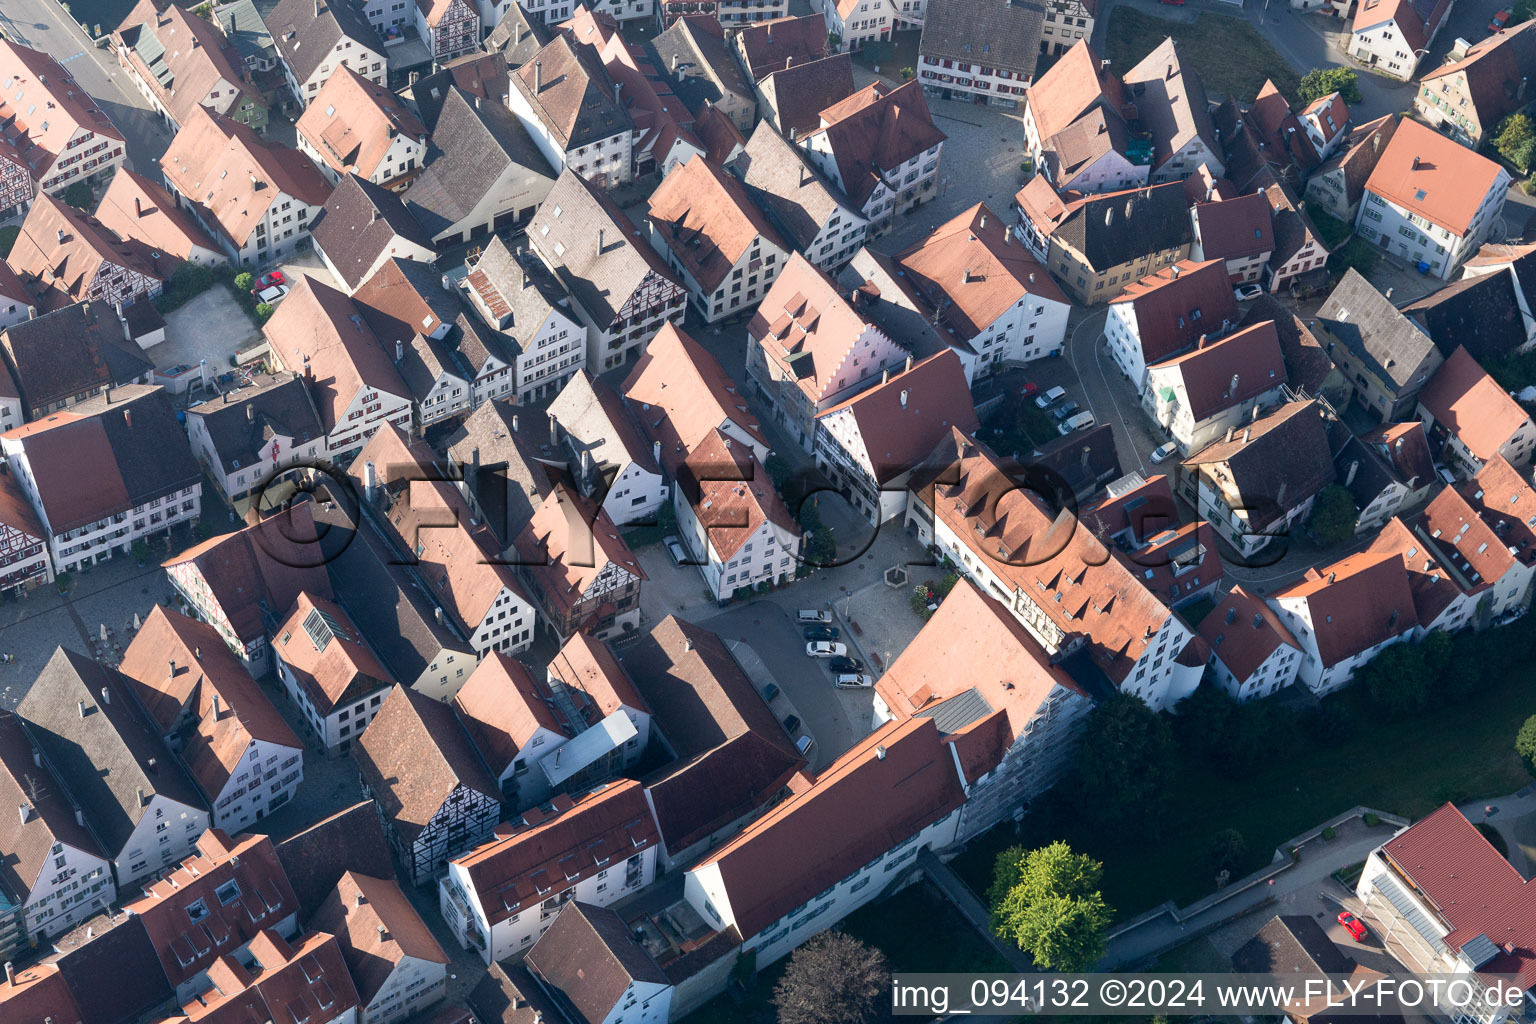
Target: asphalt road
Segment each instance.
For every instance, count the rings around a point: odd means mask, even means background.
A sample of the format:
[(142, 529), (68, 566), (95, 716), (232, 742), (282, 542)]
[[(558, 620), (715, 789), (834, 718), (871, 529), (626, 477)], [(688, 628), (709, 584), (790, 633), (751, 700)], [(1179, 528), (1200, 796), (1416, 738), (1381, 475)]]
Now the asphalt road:
[[(93, 97), (125, 136), (129, 168), (159, 180), (158, 162), (170, 143), (171, 133), (128, 78), (109, 48), (98, 49), (78, 24), (71, 19), (54, 0), (6, 0), (0, 7), (0, 26), (12, 41), (49, 53), (65, 67), (87, 93)], [(105, 32), (116, 26), (101, 26)]]

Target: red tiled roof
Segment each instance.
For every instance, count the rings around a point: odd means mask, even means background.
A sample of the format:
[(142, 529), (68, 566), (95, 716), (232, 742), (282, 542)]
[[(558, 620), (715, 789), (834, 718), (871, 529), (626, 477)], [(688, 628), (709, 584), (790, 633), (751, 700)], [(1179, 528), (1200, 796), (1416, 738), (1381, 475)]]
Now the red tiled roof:
[[(319, 712), (327, 716), (337, 705), (349, 703), (388, 684), (390, 676), (356, 626), (338, 604), (307, 591), (300, 593), (287, 617), (276, 630), (274, 650)], [(318, 642), (305, 627), (312, 616), (330, 619)]]
[(0, 985), (0, 1017), (15, 1024), (43, 1024), (49, 1020), (54, 1024), (82, 1024), (82, 1016), (67, 982), (57, 966), (50, 964), (39, 964), (16, 971), (13, 983)]
[(1159, 362), (1185, 348), (1195, 345), (1201, 336), (1220, 331), (1224, 320), (1234, 324), (1237, 320), (1237, 308), (1224, 261), (1215, 259), (1202, 262), (1184, 260), (1128, 285), (1111, 304), (1132, 303), (1138, 329), (1144, 362), (1149, 365)]
[(1206, 259), (1240, 259), (1272, 252), (1274, 244), (1269, 201), (1263, 193), (1252, 193), (1238, 197), (1199, 205), (1196, 210), (1203, 253)]
[(918, 81), (913, 80), (894, 88), (880, 80), (821, 112), (822, 127), (806, 137), (823, 136), (835, 162), (844, 191), (861, 210), (875, 189), (885, 183), (885, 174), (945, 140), (945, 134), (935, 126)]
[(1286, 372), (1274, 321), (1263, 321), (1213, 342), (1207, 340), (1191, 352), (1157, 365), (1154, 369), (1176, 369), (1184, 385), (1191, 415), (1197, 423), (1286, 383)]
[(450, 960), (394, 878), (377, 878), (348, 870), (320, 907), (316, 909), (307, 924), (311, 930), (333, 934), (365, 1006), (372, 1001), (401, 960), (405, 958), (446, 965)]
[(568, 737), (578, 723), (563, 723), (555, 712), (551, 696), (522, 663), (493, 650), (478, 665), (455, 696), (453, 702), (467, 731), (494, 774), (501, 775), (540, 728)]
[(961, 806), (966, 798), (949, 748), (930, 719), (916, 718), (889, 723), (864, 739), (818, 775), (813, 786), (770, 811), (694, 868), (718, 868), (736, 927), (743, 936), (755, 936), (784, 915)]
[(1300, 645), (1266, 602), (1238, 585), (1201, 622), (1199, 635), (1209, 646), (1211, 650), (1240, 683), (1246, 681), (1278, 647), (1287, 646), (1300, 650)]
[(758, 237), (782, 251), (790, 249), (734, 176), (728, 175), (699, 155), (670, 171), (649, 198), (649, 220), (667, 248), (706, 293), (713, 293)]
[(1084, 38), (1075, 44), (1028, 88), (1027, 101), (1042, 140), (1064, 129), (1095, 104), (1111, 96), (1116, 105), (1122, 88)]
[(1536, 560), (1536, 494), (1525, 477), (1502, 457), (1496, 455), (1488, 461), (1476, 475), (1462, 487), (1463, 494), (1505, 545), (1516, 549), (1517, 557), (1527, 565)]
[(609, 565), (637, 580), (648, 578), (605, 509), (560, 482), (538, 508), (515, 542), (524, 570), (541, 591), (545, 607), (565, 614), (585, 596)]
[(1412, 50), (1416, 51), (1429, 46), (1428, 27), (1437, 26), (1454, 0), (1362, 0), (1355, 13), (1352, 30), (1357, 33), (1391, 21), (1395, 22), (1404, 40)]
[(1366, 189), (1458, 236), (1466, 234), (1481, 203), (1502, 172), (1497, 163), (1465, 147), (1440, 132), (1405, 117), (1386, 146), (1365, 185)]
[(1446, 804), (1382, 846), (1382, 854), (1433, 905), (1452, 930), (1443, 941), (1453, 953), (1478, 936), (1487, 936), (1498, 948), (1498, 953), (1478, 970), (1487, 977), (1514, 975), (1521, 990), (1536, 986), (1536, 886), (1532, 886), (1452, 804)]
[(568, 687), (580, 690), (592, 698), (604, 717), (625, 706), (649, 715), (650, 709), (629, 675), (607, 644), (584, 634), (574, 634), (561, 648), (548, 667), (548, 673)]
[(1462, 346), (1458, 346), (1424, 386), (1418, 398), (1419, 404), (1434, 417), (1435, 423), (1459, 439), (1475, 457), (1484, 462), (1498, 454), (1499, 450), (1530, 418), (1523, 408), (1507, 394)]
[(1308, 606), (1322, 664), (1324, 669), (1400, 634), (1411, 632), (1419, 625), (1408, 577), (1400, 557), (1393, 554), (1368, 551), (1352, 555), (1320, 570), (1310, 567), (1302, 580), (1274, 595), (1277, 600), (1304, 599)]
[(718, 429), (713, 431), (691, 451), (680, 468), (676, 483), (705, 531), (710, 545), (722, 562), (729, 561), (765, 522), (772, 524), (785, 547), (794, 550), (800, 535), (799, 526), (782, 501), (766, 472), (762, 471), (747, 446), (736, 443)]

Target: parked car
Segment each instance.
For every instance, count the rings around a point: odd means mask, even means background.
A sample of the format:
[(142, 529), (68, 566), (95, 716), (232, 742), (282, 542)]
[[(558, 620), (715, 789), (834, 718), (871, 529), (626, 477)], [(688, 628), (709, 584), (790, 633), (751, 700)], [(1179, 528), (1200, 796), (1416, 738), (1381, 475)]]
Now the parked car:
[(1159, 464), (1174, 456), (1178, 452), (1177, 445), (1171, 441), (1163, 444), (1154, 449), (1150, 456), (1150, 461), (1154, 464)]
[(796, 747), (799, 753), (802, 757), (806, 757), (814, 744), (813, 738), (807, 734), (799, 737), (796, 741)]
[(810, 626), (803, 629), (803, 638), (808, 641), (815, 641), (820, 640), (824, 641), (837, 640), (840, 634), (839, 628), (824, 626)]
[(870, 674), (862, 672), (850, 672), (846, 673), (839, 673), (835, 681), (837, 686), (841, 688), (866, 688), (873, 685), (873, 680)]
[(1160, 3), (1173, 6), (1184, 6), (1187, 0), (1160, 0)]
[(1081, 407), (1080, 404), (1074, 401), (1069, 401), (1064, 404), (1053, 412), (1052, 414), (1057, 421), (1063, 421), (1080, 411)]
[(1030, 397), (1038, 393), (1039, 387), (1035, 382), (1031, 381), (1022, 385), (1019, 392), (1020, 396), (1026, 398)]
[(1344, 927), (1357, 942), (1363, 942), (1367, 940), (1369, 933), (1365, 925), (1348, 910), (1340, 912), (1337, 916), (1338, 923)]
[(1495, 33), (1501, 32), (1507, 25), (1512, 15), (1512, 8), (1504, 8), (1496, 13), (1490, 21), (1488, 27), (1489, 31)]
[(273, 271), (262, 275), (258, 281), (258, 287), (263, 289), (269, 287), (286, 284), (287, 280), (281, 271)]
[(257, 290), (253, 290), (255, 297), (259, 302), (273, 304), (287, 294), (289, 289), (286, 285), (274, 285)]
[(863, 667), (859, 660), (849, 657), (841, 656), (832, 658), (829, 663), (829, 668), (835, 673), (848, 673), (861, 671)]
[(847, 648), (845, 644), (831, 641), (815, 641), (806, 643), (806, 655), (815, 658), (829, 658), (847, 655)]
[(774, 683), (770, 682), (763, 687), (763, 694), (765, 701), (772, 702), (781, 692), (778, 686)]
[(1035, 398), (1035, 403), (1038, 409), (1047, 409), (1063, 398), (1066, 393), (1065, 389), (1060, 386), (1056, 386)]
[(1089, 412), (1080, 412), (1059, 425), (1057, 429), (1060, 435), (1065, 436), (1079, 430), (1091, 428), (1096, 424), (1093, 414)]
[(783, 719), (783, 725), (787, 732), (792, 736), (800, 729), (801, 721), (796, 715), (792, 714)]
[(800, 624), (824, 624), (829, 623), (833, 620), (830, 611), (814, 609), (802, 609), (797, 612), (796, 621)]
[(668, 536), (663, 539), (664, 546), (674, 565), (681, 566), (686, 560), (687, 554), (679, 539), (675, 536)]
[(1236, 300), (1240, 302), (1255, 300), (1263, 294), (1263, 287), (1256, 283), (1247, 283), (1234, 288), (1234, 296)]

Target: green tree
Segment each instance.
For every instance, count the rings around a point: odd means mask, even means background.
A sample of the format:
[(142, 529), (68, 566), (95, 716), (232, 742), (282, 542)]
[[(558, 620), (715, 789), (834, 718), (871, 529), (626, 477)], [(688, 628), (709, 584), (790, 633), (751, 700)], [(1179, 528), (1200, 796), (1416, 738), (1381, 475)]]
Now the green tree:
[(1015, 846), (1000, 852), (995, 863), (993, 883), (988, 893), (993, 928), (999, 936), (1016, 943), (1041, 967), (1061, 971), (1088, 971), (1105, 953), (1105, 933), (1112, 915), (1099, 890), (1103, 865), (1087, 856), (1074, 853), (1068, 844), (1059, 841), (1034, 851)]
[(1372, 698), (1391, 718), (1404, 717), (1424, 711), (1430, 706), (1436, 682), (1449, 663), (1453, 650), (1453, 637), (1444, 631), (1434, 631), (1418, 644), (1400, 643), (1387, 648), (1357, 672), (1357, 679), (1363, 679)]
[(1100, 827), (1141, 828), (1155, 832), (1161, 812), (1168, 799), (1175, 765), (1173, 745), (1167, 721), (1152, 712), (1138, 696), (1121, 692), (1096, 705), (1087, 718), (1078, 751), (1075, 778), (1079, 814)]
[(1226, 828), (1213, 835), (1208, 846), (1208, 858), (1212, 871), (1218, 874), (1224, 870), (1236, 875), (1245, 862), (1247, 854), (1246, 843), (1241, 833), (1235, 829)]
[(263, 302), (257, 304), (254, 311), (256, 319), (258, 325), (263, 325), (270, 319), (274, 312), (274, 308), (272, 304)]
[(795, 950), (773, 993), (779, 1024), (864, 1024), (875, 1020), (889, 986), (890, 969), (882, 953), (842, 931), (834, 930), (817, 935)]
[(83, 211), (89, 211), (94, 203), (94, 195), (89, 185), (84, 182), (76, 182), (65, 189), (62, 196), (63, 201), (67, 204)]
[(1309, 521), (1309, 527), (1320, 543), (1331, 545), (1345, 543), (1353, 538), (1358, 519), (1358, 513), (1353, 496), (1345, 486), (1334, 484), (1324, 488), (1316, 497)]
[(234, 277), (234, 285), (237, 290), (244, 292), (249, 292), (254, 285), (254, 280), (253, 275), (249, 272), (241, 272)]
[(1302, 78), (1299, 87), (1299, 95), (1304, 102), (1308, 103), (1337, 91), (1347, 105), (1361, 103), (1362, 98), (1358, 83), (1358, 76), (1352, 69), (1341, 67), (1332, 68), (1314, 68)]
[(1498, 127), (1495, 139), (1495, 147), (1499, 153), (1522, 170), (1528, 170), (1536, 160), (1536, 126), (1530, 117), (1523, 113), (1514, 113), (1505, 118)]
[(1536, 775), (1536, 715), (1532, 715), (1524, 722), (1517, 734), (1515, 748), (1517, 753), (1528, 770), (1532, 775)]
[(20, 232), (20, 227), (16, 225), (8, 225), (0, 228), (0, 258), (8, 257)]

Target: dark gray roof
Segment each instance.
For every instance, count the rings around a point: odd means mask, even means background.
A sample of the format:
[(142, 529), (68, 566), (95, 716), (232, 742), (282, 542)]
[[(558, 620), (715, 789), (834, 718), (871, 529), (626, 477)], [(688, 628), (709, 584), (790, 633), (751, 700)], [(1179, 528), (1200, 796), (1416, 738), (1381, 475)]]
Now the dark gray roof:
[(542, 988), (523, 965), (509, 960), (505, 965), (495, 962), (467, 996), (468, 1003), (484, 1024), (538, 1024), (559, 1019), (554, 1003), (549, 1000)]
[[(406, 208), (434, 238), (444, 233), (468, 215), (511, 165), (517, 165), (532, 192), (535, 178), (554, 180), (554, 173), (516, 116), (506, 107), (493, 103), (475, 104), (456, 87), (449, 91), (436, 125), (425, 168), (402, 197)], [(519, 205), (535, 205), (537, 196)]]
[(1085, 256), (1094, 269), (1104, 271), (1148, 253), (1178, 247), (1192, 240), (1192, 228), (1183, 183), (1176, 181), (1131, 191), (1092, 196), (1071, 212), (1056, 230), (1055, 235)]
[[(511, 320), (504, 329), (515, 337), (530, 338), (563, 301), (568, 301), (563, 291), (535, 255), (529, 253), (520, 261), (499, 236), (493, 236), (472, 269), (471, 274), (483, 274), (486, 280), (507, 306)], [(568, 309), (561, 309), (563, 315), (572, 316)]]
[(121, 675), (85, 656), (58, 647), (17, 708), (63, 785), (82, 809), (87, 822), (111, 858), (121, 856), (152, 795), (160, 795), (193, 807), (204, 807), (202, 799), (147, 717), (141, 712)]
[[(80, 1012), (80, 1024), (125, 1024), (142, 1019), (142, 1015), (172, 999), (174, 994), (141, 916), (118, 913), (111, 923), (99, 918), (93, 922), (93, 937), (58, 953), (48, 961), (55, 965), (71, 991)], [(83, 935), (84, 925), (75, 931)]]
[[(563, 448), (550, 443), (548, 418), (542, 410), (519, 407), (502, 399), (479, 405), (445, 441), (450, 459), (460, 464), (488, 525), (504, 549), (509, 546), (567, 470)], [(478, 474), (473, 468), (478, 459)]]
[(765, 211), (773, 223), (797, 250), (805, 251), (833, 214), (842, 211), (846, 217), (861, 216), (844, 207), (839, 198), (840, 192), (819, 173), (800, 148), (791, 144), (767, 120), (758, 123), (745, 149), (732, 169), (741, 177), (750, 198)]
[(932, 718), (938, 731), (945, 734), (955, 733), (972, 723), (989, 714), (994, 710), (975, 686), (940, 702), (932, 704), (916, 712), (914, 717)]
[(275, 44), (253, 0), (232, 0), (214, 7), (212, 13), (227, 38), (242, 58), (260, 58), (269, 59), (275, 55)]
[(707, 102), (717, 104), (729, 93), (753, 103), (754, 92), (734, 55), (727, 46), (719, 22), (712, 16), (686, 16), (677, 19), (669, 28), (645, 44), (654, 67), (669, 75), (669, 86), (696, 116), (701, 114)]
[(0, 344), (26, 410), (39, 408), (101, 387), (126, 384), (148, 373), (155, 365), (140, 349), (124, 338), (122, 325), (106, 302), (79, 302), (13, 325), (0, 334)]
[(1186, 472), (1192, 466), (1224, 463), (1248, 516), (1249, 528), (1261, 531), (1335, 481), (1333, 458), (1321, 406), (1315, 402), (1287, 404), (1253, 422), (1251, 438), (1247, 431), (1234, 435), (1230, 441), (1218, 440), (1185, 461)]
[(315, 502), (314, 519), (322, 532), (321, 545), (337, 599), (389, 671), (393, 680), (417, 681), (442, 650), (461, 652), (471, 667), (475, 659), (469, 644), (457, 635), (447, 615), (442, 623), (436, 621), (434, 602), (420, 590), (399, 552), (395, 552), (373, 526), (365, 524), (360, 530), (340, 502), (331, 502), (329, 509)]
[(1358, 437), (1351, 435), (1334, 458), (1335, 471), (1338, 479), (1350, 492), (1358, 508), (1363, 510), (1384, 490), (1394, 482), (1401, 482), (1391, 465), (1373, 450), (1371, 446), (1361, 442)]
[(349, 173), (332, 193), (310, 229), (316, 247), (322, 250), (341, 276), (349, 292), (357, 288), (382, 255), (388, 252), (398, 237), (432, 251), (432, 238), (407, 210), (399, 195)]
[(1038, 57), (1045, 14), (1044, 5), (1028, 0), (928, 0), (918, 50), (921, 57), (944, 58), (1017, 72), (1027, 78), (1033, 78)]
[(377, 878), (393, 878), (394, 870), (387, 839), (376, 808), (371, 800), (364, 800), (338, 812), (276, 845), (276, 855), (290, 882), (304, 917), (308, 918), (334, 890), (344, 873), (351, 871)]
[(484, 42), (485, 48), (492, 53), (500, 53), (510, 68), (520, 67), (553, 38), (553, 31), (541, 21), (528, 16), (520, 3), (513, 3)]
[(295, 446), (321, 437), (324, 429), (304, 381), (297, 373), (289, 371), (253, 380), (253, 387), (243, 389), (237, 394), (188, 410), (188, 417), (197, 417), (205, 426), (225, 474), (263, 464), (267, 460), (275, 436), (293, 437)]
[(1352, 267), (1317, 312), (1318, 323), (1376, 371), (1378, 375), (1402, 388), (1414, 383), (1413, 376), (1435, 345), (1419, 324), (1394, 307), (1390, 301)]
[[(651, 271), (677, 282), (633, 223), (609, 198), (568, 168), (559, 177), (530, 223), (526, 236), (563, 285), (601, 326), (609, 326)], [(556, 254), (556, 245), (563, 246), (563, 252)]]
[(359, 6), (355, 6), (346, 0), (280, 0), (264, 19), (279, 53), (300, 83), (304, 83), (329, 56), (336, 42), (344, 36), (378, 54), (384, 54), (384, 45)]
[[(429, 132), (435, 131), (440, 112), (450, 90), (456, 87), (472, 98), (478, 96), (504, 104), (509, 86), (507, 82), (508, 63), (502, 56), (493, 52), (470, 54), (451, 61), (435, 73), (422, 77), (408, 87), (409, 96), (423, 124)], [(503, 25), (512, 20), (514, 15), (510, 13), (503, 19)], [(521, 14), (521, 8), (513, 3), (513, 10)]]
[(838, 284), (851, 293), (867, 282), (877, 294), (864, 289), (857, 308), (860, 315), (877, 326), (918, 360), (937, 354), (950, 346), (947, 339), (939, 335), (928, 314), (923, 312), (903, 270), (894, 257), (863, 247), (838, 276)]
[(805, 135), (819, 127), (821, 111), (852, 95), (857, 91), (852, 72), (851, 55), (845, 52), (801, 63), (769, 73), (760, 83), (765, 98), (771, 100), (778, 126), (785, 134)]
[(1123, 475), (1112, 430), (1107, 422), (1090, 430), (1078, 432), (1056, 439), (1034, 453), (1019, 452), (1017, 457), (1026, 464), (1056, 473), (1070, 487), (1079, 500), (1100, 490), (1104, 484)]
[[(169, 391), (157, 386), (131, 385), (75, 405), (68, 410), (79, 417), (98, 417), (132, 506), (200, 482), (201, 471), (171, 402)], [(53, 522), (54, 529), (66, 529), (61, 522)]]
[(1481, 364), (1518, 348), (1526, 342), (1524, 319), (1520, 310), (1514, 275), (1508, 268), (1453, 283), (1404, 308), (1404, 312), (1423, 324), (1443, 356), (1449, 356), (1462, 345)]

